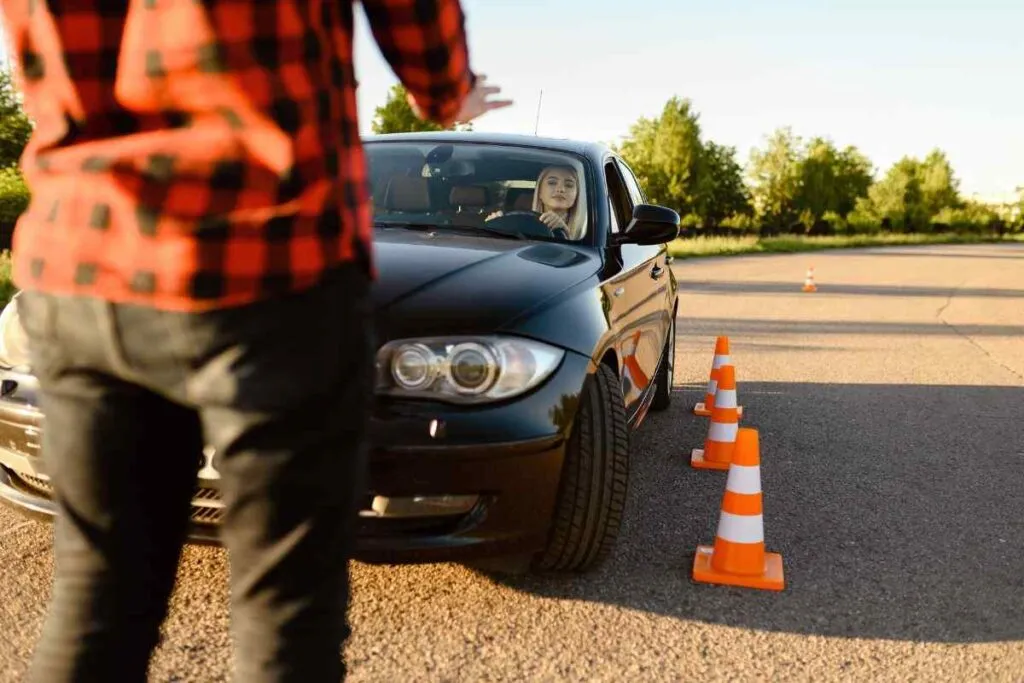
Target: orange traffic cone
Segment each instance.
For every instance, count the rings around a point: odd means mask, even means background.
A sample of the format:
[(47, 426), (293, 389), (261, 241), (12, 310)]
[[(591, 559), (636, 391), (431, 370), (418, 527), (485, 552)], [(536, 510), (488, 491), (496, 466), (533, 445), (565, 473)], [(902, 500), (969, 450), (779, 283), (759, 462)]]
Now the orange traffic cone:
[[(711, 416), (714, 406), (718, 386), (719, 370), (724, 364), (731, 364), (729, 340), (728, 336), (718, 336), (716, 340), (715, 351), (704, 400), (695, 404), (693, 411), (695, 415), (706, 417)], [(742, 417), (742, 406), (737, 406), (738, 414)]]
[(699, 582), (781, 591), (785, 587), (782, 556), (777, 553), (767, 553), (765, 549), (763, 523), (763, 507), (760, 474), (759, 437), (756, 428), (741, 428), (738, 433), (733, 462), (730, 467), (713, 547), (701, 545), (697, 547), (692, 573), (693, 579)]
[(703, 449), (693, 449), (691, 455), (691, 465), (696, 469), (728, 470), (732, 460), (739, 419), (736, 397), (735, 368), (730, 364), (725, 364), (719, 370), (719, 381), (708, 431)]
[(804, 284), (801, 291), (808, 292), (816, 292), (817, 290), (814, 280), (814, 269), (812, 265), (807, 271)]

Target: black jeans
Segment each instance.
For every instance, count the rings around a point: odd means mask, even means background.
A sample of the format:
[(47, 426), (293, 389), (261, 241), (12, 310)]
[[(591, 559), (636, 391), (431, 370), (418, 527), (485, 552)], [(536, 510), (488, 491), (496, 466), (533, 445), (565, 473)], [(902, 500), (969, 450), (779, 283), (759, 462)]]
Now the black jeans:
[(324, 285), (290, 297), (213, 312), (185, 314), (79, 298), (23, 293), (19, 306), (41, 388), (44, 457), (60, 509), (55, 525), (55, 578), (50, 609), (28, 678), (34, 681), (144, 681), (173, 586), (204, 444), (215, 447), (225, 506), (221, 537), (229, 553), (236, 676), (238, 681), (340, 681), (345, 675), (342, 648), (348, 633), (348, 564), (358, 507), (365, 484), (366, 425), (372, 396), (373, 350), (366, 277), (353, 266)]

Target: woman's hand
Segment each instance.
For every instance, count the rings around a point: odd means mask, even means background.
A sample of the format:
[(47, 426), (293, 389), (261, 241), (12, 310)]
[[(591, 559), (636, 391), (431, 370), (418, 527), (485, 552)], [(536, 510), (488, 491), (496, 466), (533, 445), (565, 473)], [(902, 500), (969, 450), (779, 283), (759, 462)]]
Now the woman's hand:
[(489, 221), (504, 215), (502, 210), (496, 210), (490, 214), (486, 217), (485, 221)]
[(539, 218), (549, 229), (554, 230), (560, 228), (568, 232), (568, 226), (565, 220), (555, 212), (547, 211), (542, 214)]

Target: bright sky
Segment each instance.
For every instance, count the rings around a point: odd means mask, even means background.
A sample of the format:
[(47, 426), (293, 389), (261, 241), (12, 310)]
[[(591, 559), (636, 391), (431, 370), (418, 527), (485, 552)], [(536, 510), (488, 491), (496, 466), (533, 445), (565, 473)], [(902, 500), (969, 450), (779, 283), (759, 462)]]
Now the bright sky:
[[(1024, 179), (1024, 0), (597, 0), (464, 0), (473, 69), (488, 75), (517, 104), (477, 120), (476, 130), (533, 133), (540, 93), (543, 89), (539, 134), (615, 142), (639, 116), (655, 116), (673, 94), (692, 99), (707, 138), (738, 147), (742, 163), (775, 127), (789, 125), (799, 136), (827, 135), (838, 145), (855, 144), (872, 159), (880, 173), (904, 154), (922, 156), (938, 145), (950, 156), (965, 195), (990, 200), (1008, 200)], [(379, 53), (360, 11), (356, 61), (362, 130), (368, 132), (374, 109), (397, 79)]]
[[(882, 171), (904, 154), (924, 156), (935, 145), (946, 150), (962, 183), (963, 194), (988, 199), (1008, 199), (1024, 177), (1024, 0), (668, 0), (464, 0), (473, 67), (500, 86), (517, 104), (477, 120), (476, 130), (533, 133), (540, 89), (544, 89), (539, 134), (614, 141), (640, 116), (655, 116), (672, 94), (692, 99), (708, 138), (738, 147), (741, 161), (776, 127), (790, 124), (798, 136), (829, 136), (839, 145), (856, 144)], [(368, 132), (372, 114), (396, 80), (361, 21), (356, 44), (362, 128)]]

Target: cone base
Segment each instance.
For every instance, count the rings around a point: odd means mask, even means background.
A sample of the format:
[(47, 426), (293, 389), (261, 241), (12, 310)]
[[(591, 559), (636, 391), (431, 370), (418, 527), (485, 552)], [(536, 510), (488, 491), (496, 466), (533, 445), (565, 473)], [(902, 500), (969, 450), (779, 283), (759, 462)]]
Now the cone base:
[(693, 449), (691, 453), (691, 465), (697, 469), (723, 471), (728, 471), (730, 467), (730, 462), (705, 461), (704, 456), (704, 449)]
[(698, 546), (695, 555), (692, 574), (693, 580), (697, 582), (778, 591), (782, 591), (785, 586), (782, 556), (777, 553), (765, 553), (765, 570), (763, 574), (757, 575), (745, 575), (727, 574), (714, 569), (711, 563), (713, 551), (713, 546)]
[(816, 286), (810, 285), (812, 286), (807, 286), (805, 285), (802, 289), (802, 291), (807, 292), (816, 292), (817, 290)]
[[(701, 401), (694, 405), (693, 412), (696, 416), (709, 417), (712, 415), (712, 411), (707, 408), (705, 402)], [(742, 418), (743, 412), (743, 406), (737, 406), (737, 417)]]

